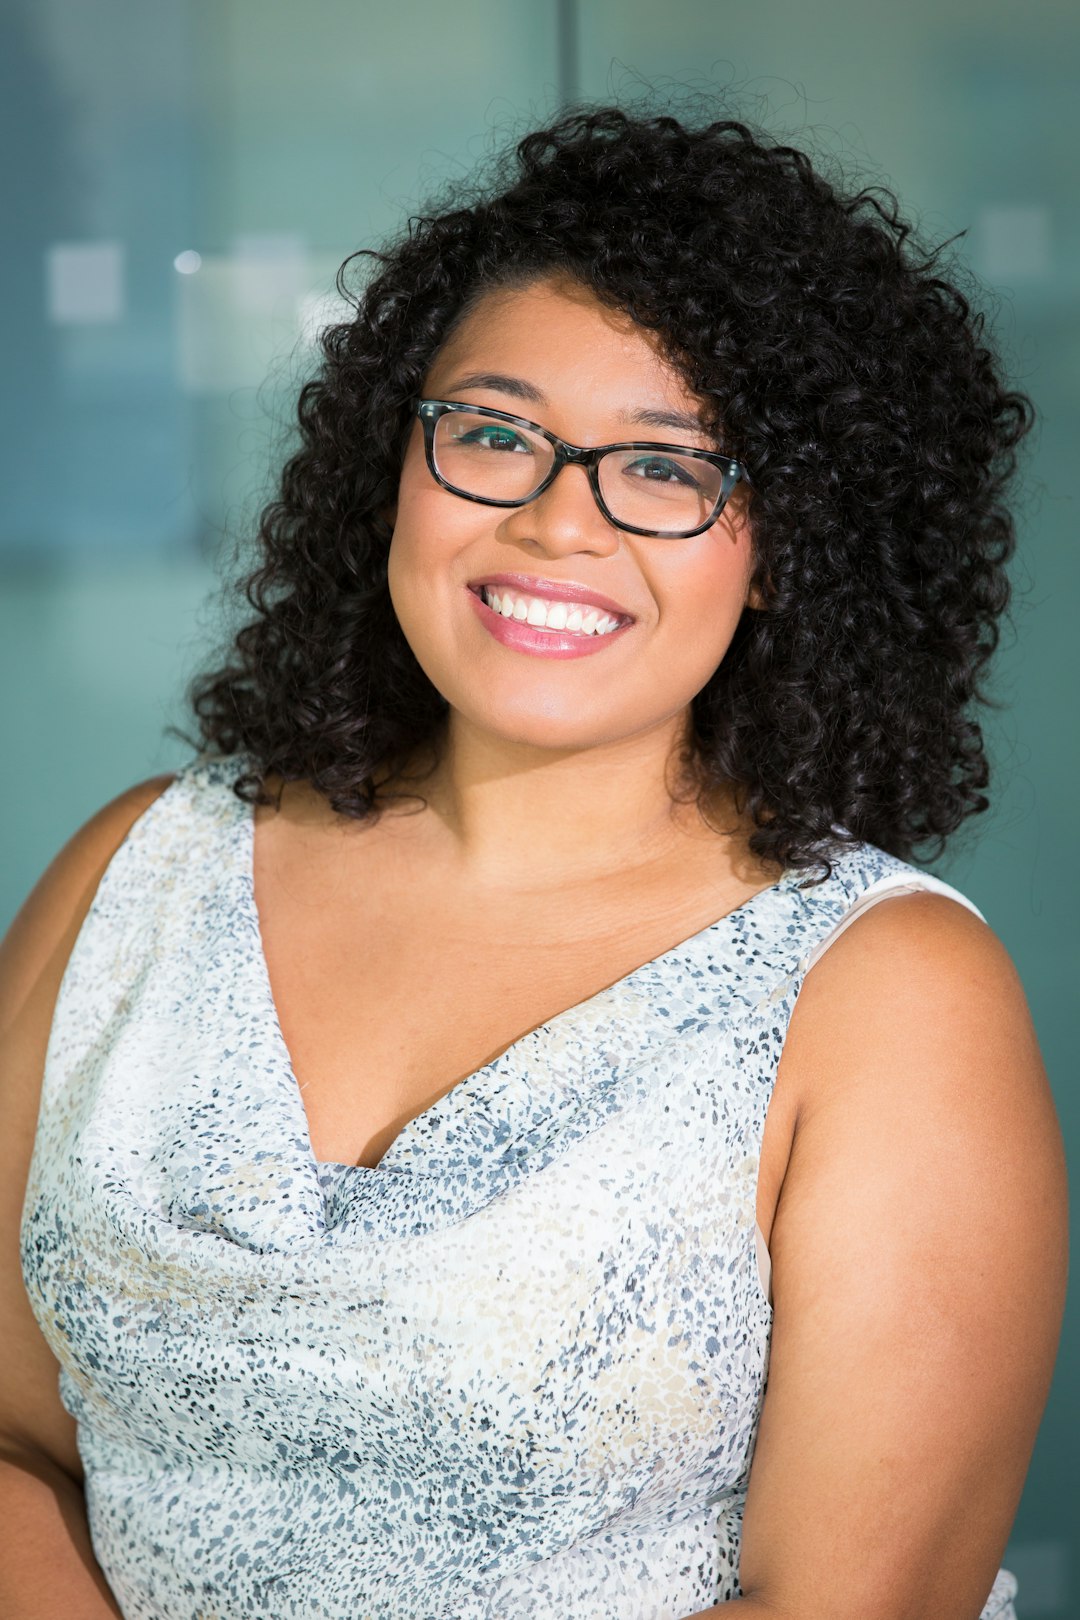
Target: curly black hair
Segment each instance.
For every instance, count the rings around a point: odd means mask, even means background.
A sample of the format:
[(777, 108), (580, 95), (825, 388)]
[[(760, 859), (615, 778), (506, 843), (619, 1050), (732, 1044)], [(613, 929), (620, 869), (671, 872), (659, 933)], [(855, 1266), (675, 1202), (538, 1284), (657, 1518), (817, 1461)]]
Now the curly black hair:
[[(670, 359), (704, 404), (710, 429), (749, 468), (751, 533), (762, 609), (746, 609), (723, 661), (692, 702), (691, 757), (702, 794), (727, 783), (752, 826), (750, 848), (761, 860), (797, 869), (824, 862), (840, 838), (867, 840), (905, 859), (934, 859), (963, 819), (986, 808), (989, 767), (974, 704), (989, 701), (982, 684), (1008, 600), (1014, 525), (1003, 499), (1033, 414), (1026, 396), (1007, 387), (983, 317), (941, 268), (942, 250), (920, 249), (891, 192), (875, 185), (847, 195), (802, 153), (734, 119), (698, 122), (604, 106), (573, 110), (515, 143), (511, 184), (476, 186), (409, 223), (395, 242), (347, 259), (337, 280), (355, 315), (323, 332), (321, 370), (299, 393), (300, 444), (259, 524), (261, 563), (241, 587), (256, 614), (236, 634), (223, 669), (196, 677), (188, 694), (208, 750), (251, 759), (234, 790), (248, 801), (269, 803), (265, 779), (308, 780), (340, 814), (374, 818), (384, 804), (379, 780), (437, 743), (448, 706), (420, 668), (399, 626), (387, 591), (388, 522), (420, 384), (449, 333), (487, 290), (562, 272), (659, 337)], [(358, 258), (375, 261), (366, 287), (348, 292), (348, 269)]]

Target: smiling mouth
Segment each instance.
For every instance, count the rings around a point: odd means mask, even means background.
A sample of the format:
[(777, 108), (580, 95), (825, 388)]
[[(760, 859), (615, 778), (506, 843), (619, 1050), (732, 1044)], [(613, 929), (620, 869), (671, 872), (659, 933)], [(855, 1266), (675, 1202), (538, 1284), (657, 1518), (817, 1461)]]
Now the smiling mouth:
[(468, 587), (496, 614), (538, 630), (586, 637), (607, 635), (632, 621), (631, 616), (613, 614), (589, 604), (578, 601), (542, 598), (502, 586), (477, 585)]

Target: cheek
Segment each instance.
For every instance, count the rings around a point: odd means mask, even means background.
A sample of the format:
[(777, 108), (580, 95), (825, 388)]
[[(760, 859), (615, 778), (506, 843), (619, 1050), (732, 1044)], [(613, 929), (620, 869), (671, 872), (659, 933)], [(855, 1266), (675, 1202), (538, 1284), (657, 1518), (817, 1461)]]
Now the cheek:
[(405, 512), (399, 511), (388, 555), (387, 580), (392, 606), (406, 637), (415, 648), (425, 622), (431, 615), (433, 604), (432, 584), (434, 571), (423, 540), (424, 527), (411, 524)]
[(467, 568), (462, 554), (475, 542), (476, 513), (484, 510), (462, 501), (424, 479), (413, 484), (403, 476), (388, 557), (387, 582), (391, 602), (401, 630), (427, 675), (442, 690), (453, 662), (452, 648), (460, 605), (454, 595), (463, 588)]
[(440, 575), (440, 563), (445, 564), (453, 548), (450, 533), (454, 512), (445, 510), (446, 494), (406, 475), (402, 477), (388, 559), (388, 582), (392, 601), (400, 619), (413, 608), (430, 599)]
[(725, 652), (748, 600), (752, 556), (748, 539), (721, 530), (701, 553), (670, 573), (657, 593), (661, 606), (661, 622), (678, 635), (688, 654), (715, 667)]

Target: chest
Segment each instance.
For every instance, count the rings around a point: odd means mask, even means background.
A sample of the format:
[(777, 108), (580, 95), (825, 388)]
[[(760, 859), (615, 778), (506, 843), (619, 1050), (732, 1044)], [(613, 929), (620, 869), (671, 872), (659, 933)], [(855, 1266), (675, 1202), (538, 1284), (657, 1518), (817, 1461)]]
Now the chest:
[[(415, 846), (365, 836), (348, 846), (298, 836), (286, 821), (269, 820), (255, 830), (254, 875), (262, 948), (276, 1012), (302, 1097), (315, 1158), (375, 1168), (404, 1126), (526, 1034), (633, 972), (749, 900), (769, 881), (762, 872), (741, 876), (705, 863), (677, 874), (645, 870), (633, 878), (616, 872), (587, 886), (477, 884), (456, 880)], [(796, 1111), (793, 1084), (778, 1085), (762, 1146), (757, 1215), (767, 1236), (790, 1152)]]
[(304, 1102), (316, 1158), (375, 1166), (404, 1125), (529, 1030), (603, 986), (603, 963), (533, 938), (531, 950), (516, 936), (478, 940), (463, 915), (445, 916), (436, 907), (424, 918), (399, 917), (396, 927), (373, 934), (356, 930), (341, 918), (290, 915), (290, 908), (269, 906), (261, 918), (264, 951), (277, 1014)]
[[(106, 1334), (76, 1311), (66, 1358), (76, 1375), (85, 1435), (115, 1434), (119, 1410), (126, 1435), (164, 1437), (181, 1464), (212, 1484), (217, 1459), (245, 1455), (281, 1498), (281, 1477), (321, 1481), (329, 1468), (332, 1518), (356, 1526), (342, 1491), (355, 1490), (369, 1514), (395, 1479), (427, 1482), (441, 1465), (460, 1497), (424, 1499), (424, 1521), (448, 1540), (462, 1528), (461, 1501), (484, 1523), (510, 1528), (506, 1514), (521, 1515), (528, 1545), (548, 1526), (557, 1546), (572, 1514), (585, 1534), (595, 1517), (605, 1530), (620, 1498), (662, 1512), (681, 1503), (692, 1478), (706, 1490), (732, 1487), (742, 1478), (763, 1382), (766, 1323), (750, 1287), (750, 1252), (741, 1185), (729, 1181), (727, 1198), (716, 1198), (717, 1156), (742, 1157), (738, 1134), (717, 1131), (709, 1154), (694, 1150), (692, 1075), (665, 1097), (654, 1085), (585, 1138), (567, 1138), (542, 1174), (503, 1177), (497, 1199), (486, 1188), (491, 1168), (453, 1178), (458, 1205), (419, 1241), (372, 1242), (355, 1211), (339, 1215), (335, 1243), (277, 1252), (273, 1265), (217, 1269), (204, 1201), (189, 1206), (169, 1239), (173, 1270), (114, 1240), (89, 1245), (95, 1296), (109, 1301)], [(66, 1237), (66, 1256), (86, 1253), (102, 1205)], [(641, 1131), (674, 1136), (666, 1153), (642, 1155)], [(534, 1493), (559, 1504), (552, 1523), (524, 1510)], [(131, 1477), (103, 1447), (101, 1471), (118, 1486)], [(181, 1307), (175, 1293), (186, 1257), (196, 1296)], [(56, 1242), (35, 1246), (44, 1267), (57, 1266)], [(177, 1404), (177, 1367), (198, 1367)], [(45, 1298), (63, 1286), (61, 1269), (40, 1283)], [(333, 1527), (329, 1521), (314, 1541), (323, 1560)], [(249, 1220), (238, 1201), (233, 1213), (242, 1233)], [(666, 1101), (684, 1128), (663, 1123)], [(220, 1516), (235, 1507), (229, 1479)], [(154, 1300), (154, 1331), (141, 1331)]]

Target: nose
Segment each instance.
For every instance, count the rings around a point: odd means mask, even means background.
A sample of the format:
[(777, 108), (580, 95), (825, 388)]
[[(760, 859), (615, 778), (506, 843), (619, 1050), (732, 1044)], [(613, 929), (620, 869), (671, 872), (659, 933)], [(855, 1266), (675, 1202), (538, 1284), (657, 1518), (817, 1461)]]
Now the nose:
[(530, 542), (551, 555), (567, 555), (583, 551), (607, 556), (617, 550), (620, 543), (620, 532), (604, 515), (595, 499), (587, 470), (583, 467), (570, 463), (563, 466), (547, 489), (526, 505), (508, 512), (504, 532), (522, 542)]

